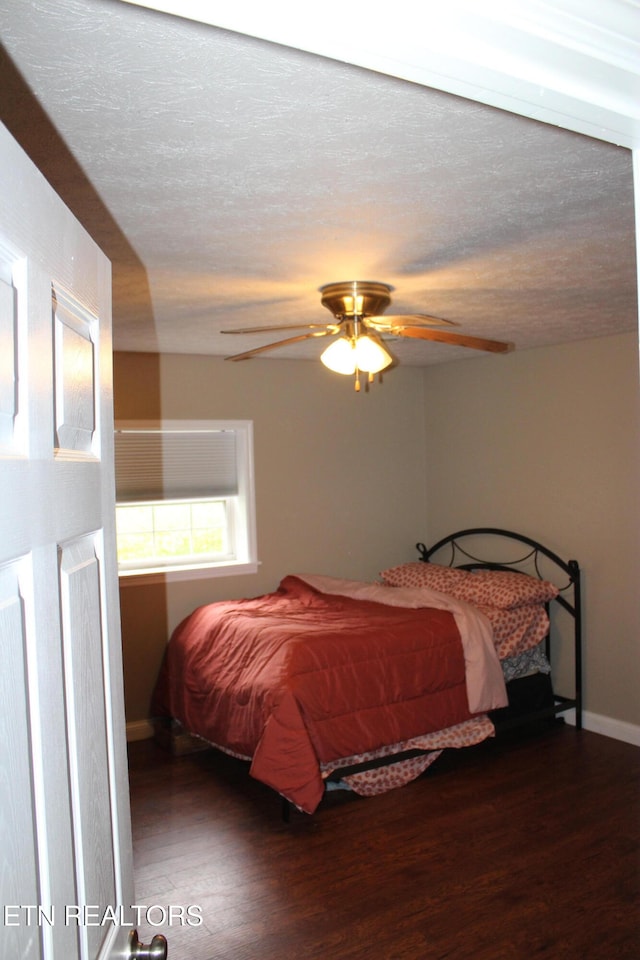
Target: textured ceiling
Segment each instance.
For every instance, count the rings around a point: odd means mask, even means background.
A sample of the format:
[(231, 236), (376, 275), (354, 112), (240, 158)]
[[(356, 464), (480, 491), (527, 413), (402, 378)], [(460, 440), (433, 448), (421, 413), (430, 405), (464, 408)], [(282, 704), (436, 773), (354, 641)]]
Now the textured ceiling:
[[(116, 349), (229, 355), (279, 338), (278, 334), (227, 337), (219, 330), (250, 325), (328, 322), (317, 288), (328, 282), (357, 279), (382, 281), (394, 286), (392, 313), (425, 312), (454, 320), (462, 333), (514, 341), (518, 350), (637, 329), (637, 314), (631, 151), (434, 90), (245, 36), (108, 0), (0, 0), (3, 56), (0, 101), (2, 119), (114, 262), (114, 345)], [(392, 344), (402, 363), (426, 364), (477, 355), (474, 351), (411, 340)], [(265, 358), (317, 358), (327, 341), (309, 341), (270, 352)]]

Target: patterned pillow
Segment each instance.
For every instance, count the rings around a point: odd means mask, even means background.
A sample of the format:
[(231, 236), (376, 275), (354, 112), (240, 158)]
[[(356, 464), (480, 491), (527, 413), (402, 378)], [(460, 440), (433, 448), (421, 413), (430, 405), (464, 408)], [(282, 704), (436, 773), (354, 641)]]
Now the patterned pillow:
[(559, 591), (552, 583), (529, 575), (510, 571), (481, 570), (472, 572), (419, 561), (414, 561), (383, 571), (381, 576), (386, 584), (398, 587), (415, 587), (426, 586), (436, 591), (476, 605), (501, 609), (512, 609), (533, 604), (542, 604), (556, 597)]
[(465, 596), (460, 598), (477, 605), (509, 609), (536, 604), (543, 604), (555, 598), (559, 592), (558, 588), (549, 581), (541, 580), (529, 575), (510, 571), (480, 570), (472, 573), (470, 579), (466, 581), (463, 588)]
[(457, 598), (462, 599), (459, 592), (471, 575), (469, 572), (445, 566), (419, 561), (412, 561), (384, 571), (379, 574), (387, 585), (398, 587), (428, 587), (440, 593), (446, 593)]

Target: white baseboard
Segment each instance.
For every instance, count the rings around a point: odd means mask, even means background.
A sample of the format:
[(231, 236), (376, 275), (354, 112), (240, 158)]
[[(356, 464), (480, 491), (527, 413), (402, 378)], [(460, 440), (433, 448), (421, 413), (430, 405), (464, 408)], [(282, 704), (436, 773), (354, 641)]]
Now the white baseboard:
[[(640, 726), (593, 713), (589, 711), (583, 711), (582, 718), (584, 729), (640, 747)], [(560, 715), (569, 723), (575, 726), (575, 711), (571, 710)]]
[(141, 720), (132, 722), (126, 724), (126, 736), (127, 742), (137, 741), (152, 738), (154, 735), (154, 728), (151, 720)]

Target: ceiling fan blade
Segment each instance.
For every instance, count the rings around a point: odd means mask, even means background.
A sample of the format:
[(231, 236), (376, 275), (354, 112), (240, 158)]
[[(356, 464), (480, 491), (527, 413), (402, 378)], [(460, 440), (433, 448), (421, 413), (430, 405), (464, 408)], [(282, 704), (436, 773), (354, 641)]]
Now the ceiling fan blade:
[(263, 326), (219, 331), (224, 334), (250, 334), (262, 332), (268, 332), (298, 329), (312, 329), (325, 330), (328, 328), (336, 328), (337, 324), (299, 324)]
[(404, 337), (434, 341), (496, 353), (507, 353), (515, 349), (515, 345), (511, 343), (453, 333), (447, 331), (397, 327), (392, 331), (394, 335)]
[(315, 332), (301, 335), (270, 343), (236, 355), (225, 357), (225, 360), (237, 361), (242, 360), (249, 359), (263, 352), (276, 348), (303, 341), (307, 339), (329, 335), (335, 332), (329, 329), (326, 329)]
[(428, 315), (421, 314), (401, 315), (386, 315), (367, 317), (365, 321), (372, 322), (376, 326), (382, 327), (405, 326), (426, 327), (437, 326), (459, 326), (456, 322)]

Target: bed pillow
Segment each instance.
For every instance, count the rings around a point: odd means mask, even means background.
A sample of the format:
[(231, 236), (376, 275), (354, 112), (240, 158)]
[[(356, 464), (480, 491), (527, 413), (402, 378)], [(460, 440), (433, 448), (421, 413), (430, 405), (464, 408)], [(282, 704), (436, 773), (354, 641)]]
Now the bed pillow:
[(386, 584), (395, 587), (427, 587), (441, 593), (445, 593), (460, 599), (465, 599), (460, 596), (460, 592), (471, 575), (469, 572), (455, 568), (419, 561), (413, 561), (382, 571), (380, 575)]
[(501, 609), (512, 609), (522, 606), (545, 603), (556, 597), (559, 591), (552, 583), (526, 574), (509, 571), (480, 570), (472, 572), (419, 561), (414, 561), (383, 571), (380, 575), (385, 583), (397, 587), (416, 587), (423, 586), (473, 604)]
[(463, 588), (467, 595), (461, 598), (475, 604), (503, 609), (509, 609), (536, 604), (543, 604), (555, 598), (559, 592), (558, 588), (550, 582), (526, 574), (509, 571), (480, 570), (472, 573)]

